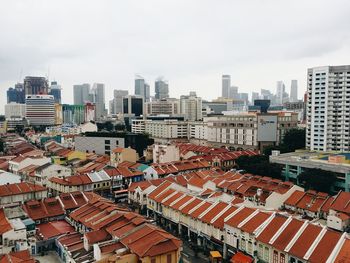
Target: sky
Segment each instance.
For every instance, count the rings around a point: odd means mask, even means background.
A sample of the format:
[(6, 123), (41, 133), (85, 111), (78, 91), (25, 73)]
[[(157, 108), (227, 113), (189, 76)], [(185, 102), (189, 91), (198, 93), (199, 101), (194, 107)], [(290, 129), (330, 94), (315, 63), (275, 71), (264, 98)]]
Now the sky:
[[(109, 0), (0, 0), (0, 104), (6, 104), (6, 90), (27, 76), (48, 76), (50, 81), (57, 80), (62, 87), (64, 103), (73, 103), (73, 85), (84, 83), (104, 83), (106, 88), (106, 107), (115, 89), (126, 89), (133, 94), (135, 73), (142, 75), (151, 86), (151, 94), (154, 94), (154, 80), (161, 75), (169, 81), (170, 96), (175, 97), (194, 91), (204, 99), (213, 99), (221, 95), (221, 74), (231, 74), (231, 84), (239, 87), (239, 92), (259, 91), (263, 88), (275, 92), (277, 80), (284, 80), (288, 93), (291, 79), (297, 79), (299, 83), (299, 98), (306, 89), (306, 76), (307, 68), (326, 65), (339, 65), (350, 64), (350, 0), (344, 0), (149, 0)], [(5, 110), (0, 105), (0, 113)]]

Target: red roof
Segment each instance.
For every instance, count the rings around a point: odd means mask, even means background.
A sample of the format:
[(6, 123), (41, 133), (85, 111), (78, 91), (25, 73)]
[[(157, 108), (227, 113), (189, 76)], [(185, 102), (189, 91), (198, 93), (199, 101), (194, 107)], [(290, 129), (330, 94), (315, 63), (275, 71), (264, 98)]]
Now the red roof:
[(212, 205), (212, 203), (204, 201), (204, 203), (202, 204), (196, 209), (189, 214), (191, 217), (196, 218), (197, 218)]
[(233, 263), (250, 263), (254, 262), (254, 259), (251, 257), (242, 253), (243, 252), (238, 252), (234, 255), (233, 255), (230, 262)]
[(63, 178), (53, 177), (49, 179), (51, 182), (56, 183), (61, 185), (74, 186), (84, 185), (91, 184), (92, 182), (88, 175), (73, 175)]
[(200, 220), (205, 223), (210, 224), (212, 219), (215, 217), (223, 210), (228, 206), (228, 204), (223, 202), (220, 202), (217, 204), (208, 211)]
[(259, 211), (256, 215), (255, 215), (241, 227), (241, 230), (248, 233), (252, 234), (256, 229), (268, 219), (268, 218), (272, 215), (267, 213)]
[(305, 193), (305, 192), (297, 190), (293, 192), (289, 198), (287, 198), (287, 199), (284, 203), (285, 205), (296, 206), (296, 205), (304, 195)]
[(111, 237), (109, 233), (104, 229), (102, 229), (98, 230), (92, 231), (85, 233), (85, 236), (88, 241), (89, 245), (91, 245), (100, 242), (105, 241), (111, 239)]
[(350, 239), (348, 238), (346, 238), (339, 252), (334, 261), (334, 263), (341, 263), (350, 262)]
[(64, 215), (64, 210), (57, 198), (47, 198), (45, 199), (40, 201), (34, 200), (29, 201), (24, 204), (24, 210), (27, 212), (28, 216), (34, 220), (38, 220), (46, 218), (54, 217)]
[(228, 221), (225, 222), (226, 224), (231, 226), (236, 227), (245, 219), (252, 214), (255, 210), (256, 209), (245, 207), (242, 209), (228, 220)]
[(32, 183), (22, 182), (20, 183), (8, 184), (4, 185), (0, 185), (0, 197), (15, 195), (25, 194), (29, 193), (34, 192), (46, 191), (46, 188), (41, 186), (42, 185), (36, 185)]
[(13, 229), (12, 228), (12, 227), (5, 215), (3, 208), (0, 208), (0, 235), (1, 235)]
[(348, 214), (350, 214), (350, 192), (346, 192), (340, 191), (336, 197), (335, 198), (330, 207), (330, 209), (332, 209), (336, 211), (341, 212)]
[(9, 254), (4, 254), (0, 255), (0, 262), (3, 263), (34, 263), (36, 262), (34, 258), (30, 255), (29, 250), (21, 250), (23, 251), (11, 252), (7, 253)]
[(284, 216), (279, 214), (276, 214), (274, 217), (259, 235), (258, 235), (256, 239), (264, 243), (268, 244), (270, 240), (280, 228), (284, 223), (287, 219), (288, 218)]
[(190, 209), (191, 210), (201, 203), (203, 201), (200, 199), (196, 198), (194, 199), (180, 210), (181, 213), (185, 215), (189, 214)]
[(304, 222), (293, 218), (289, 223), (278, 236), (276, 240), (272, 243), (273, 246), (281, 251), (283, 251), (299, 230), (303, 224)]
[(222, 230), (224, 226), (224, 221), (226, 218), (227, 217), (233, 213), (237, 208), (238, 207), (232, 206), (230, 208), (223, 213), (220, 217), (215, 220), (212, 224), (215, 228), (218, 228)]
[(51, 239), (51, 238), (60, 236), (61, 235), (67, 233), (74, 232), (74, 227), (73, 227), (64, 220), (60, 220), (58, 221), (54, 221), (41, 224), (37, 225), (38, 230), (38, 234), (45, 240)]

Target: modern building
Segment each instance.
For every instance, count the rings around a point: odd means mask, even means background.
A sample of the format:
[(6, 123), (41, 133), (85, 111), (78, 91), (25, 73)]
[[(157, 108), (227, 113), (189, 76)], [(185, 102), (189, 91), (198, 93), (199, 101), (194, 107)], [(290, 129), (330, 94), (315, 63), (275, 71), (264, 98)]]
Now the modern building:
[(85, 109), (84, 105), (75, 105), (63, 104), (62, 107), (63, 124), (74, 124), (79, 125), (85, 122)]
[(139, 116), (143, 115), (144, 107), (144, 99), (142, 96), (132, 95), (128, 95), (123, 98), (123, 114), (126, 115), (130, 115)]
[(25, 95), (47, 95), (49, 90), (48, 82), (46, 78), (44, 77), (38, 77), (26, 76), (24, 80), (24, 85)]
[(179, 115), (180, 113), (180, 102), (178, 99), (168, 98), (164, 98), (166, 99), (155, 100), (148, 102), (145, 103), (146, 114), (149, 115), (162, 115), (164, 114), (169, 115)]
[(82, 105), (89, 101), (91, 102), (93, 102), (89, 100), (90, 86), (91, 85), (86, 83), (84, 84), (79, 85), (75, 85), (73, 86), (73, 90), (74, 104), (77, 105)]
[(10, 103), (5, 105), (5, 115), (6, 119), (13, 118), (21, 118), (25, 117), (25, 112), (26, 106), (25, 104), (21, 104), (13, 102)]
[(277, 81), (276, 92), (276, 104), (281, 105), (283, 104), (285, 95), (285, 83), (284, 85), (283, 81)]
[(306, 147), (311, 150), (320, 151), (350, 151), (350, 129), (349, 125), (350, 119), (350, 65), (344, 66), (331, 66), (317, 67), (308, 69), (307, 90), (307, 120)]
[(110, 102), (110, 114), (114, 114), (123, 113), (123, 97), (127, 96), (129, 94), (128, 90), (114, 90), (114, 96), (112, 100)]
[(95, 117), (96, 113), (95, 115), (96, 108), (95, 104), (91, 103), (92, 102), (88, 102), (86, 103), (85, 104), (85, 116), (84, 118), (86, 122), (95, 121)]
[(101, 137), (79, 136), (75, 136), (75, 150), (82, 152), (87, 152), (99, 154), (104, 155), (104, 154), (109, 155), (113, 149), (120, 147), (124, 148), (125, 147), (124, 138), (106, 137)]
[(56, 81), (52, 81), (54, 82), (51, 82), (50, 90), (49, 91), (49, 95), (52, 95), (54, 98), (56, 104), (61, 104), (61, 87)]
[(180, 100), (180, 113), (184, 115), (186, 120), (194, 121), (201, 120), (202, 118), (202, 99), (199, 97), (197, 97), (196, 92), (190, 92), (190, 94), (188, 95), (181, 95)]
[(7, 91), (7, 103), (11, 103), (12, 102), (22, 104), (26, 103), (25, 102), (25, 93), (24, 88), (22, 83), (17, 83), (16, 85), (15, 83), (15, 88), (9, 88)]
[(164, 79), (160, 77), (155, 82), (155, 97), (157, 100), (161, 100), (164, 99), (169, 98), (169, 87), (168, 82), (164, 80)]
[(252, 92), (251, 99), (251, 104), (254, 104), (254, 101), (260, 99), (260, 96), (258, 92)]
[(142, 76), (136, 75), (135, 81), (135, 85), (134, 94), (140, 96), (144, 99), (145, 102), (148, 102), (150, 99), (150, 88), (149, 84), (146, 83), (144, 78)]
[(235, 99), (239, 99), (240, 97), (239, 98), (238, 87), (236, 86), (232, 86), (229, 88), (228, 97), (226, 98)]
[(222, 97), (227, 98), (229, 97), (229, 90), (231, 86), (231, 76), (229, 75), (222, 75)]
[(98, 83), (94, 83), (92, 88), (90, 92), (90, 95), (92, 95), (93, 100), (89, 100), (94, 103), (95, 103), (96, 109), (95, 113), (96, 115), (96, 120), (99, 120), (104, 118), (107, 114), (107, 112), (105, 106), (105, 88), (104, 84)]
[(61, 125), (63, 123), (63, 119), (62, 104), (55, 104), (55, 125)]
[(294, 102), (298, 101), (298, 81), (296, 80), (291, 80), (290, 98), (290, 102)]
[(42, 126), (40, 125), (47, 126), (54, 125), (55, 123), (55, 108), (54, 99), (52, 95), (27, 95), (26, 98), (26, 118), (30, 125), (35, 126)]
[(239, 93), (238, 96), (240, 100), (244, 101), (245, 105), (248, 105), (249, 103), (249, 97), (248, 93)]

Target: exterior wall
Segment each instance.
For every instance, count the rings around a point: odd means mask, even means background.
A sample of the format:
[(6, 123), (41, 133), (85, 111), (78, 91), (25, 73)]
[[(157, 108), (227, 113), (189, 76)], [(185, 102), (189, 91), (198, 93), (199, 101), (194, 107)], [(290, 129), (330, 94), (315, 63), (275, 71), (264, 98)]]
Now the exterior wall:
[(124, 140), (124, 138), (102, 137), (92, 137), (76, 136), (75, 139), (75, 148), (77, 151), (86, 152), (94, 152), (102, 155), (107, 154), (109, 155), (112, 150), (118, 147), (125, 147)]
[(280, 209), (285, 201), (297, 190), (302, 191), (304, 191), (304, 189), (296, 185), (295, 185), (284, 194), (280, 194), (276, 192), (274, 192), (267, 197), (265, 203), (266, 207), (272, 208), (275, 209)]
[(118, 152), (118, 153), (111, 152), (111, 165), (115, 166), (116, 167), (121, 163), (125, 161), (133, 162), (134, 164), (138, 160), (138, 156), (136, 151), (134, 149), (130, 148), (124, 148), (122, 152)]
[(27, 158), (22, 161), (23, 162), (17, 163), (9, 161), (9, 170), (15, 174), (18, 174), (18, 171), (30, 165), (35, 165), (40, 166), (51, 162), (51, 159), (49, 158), (44, 157), (42, 158)]
[[(178, 262), (180, 257), (180, 250), (179, 250), (168, 253), (160, 255), (155, 257), (150, 257), (140, 258), (140, 261), (143, 263), (152, 263), (154, 262), (157, 263), (167, 263), (167, 257), (170, 256), (171, 258), (171, 262)], [(154, 261), (152, 262), (152, 259)]]
[(36, 192), (14, 195), (6, 196), (2, 196), (0, 199), (0, 203), (1, 205), (5, 204), (18, 203), (23, 203), (30, 200), (35, 199), (42, 199), (47, 197), (47, 192), (46, 190), (44, 191)]
[(168, 162), (179, 161), (180, 159), (180, 151), (178, 147), (174, 145), (162, 145), (154, 144), (153, 147), (153, 162), (156, 163), (164, 163)]
[(39, 179), (35, 181), (44, 186), (46, 186), (49, 179), (53, 177), (60, 177), (58, 178), (66, 177), (70, 176), (72, 172), (70, 168), (64, 166), (53, 164), (43, 170), (40, 171), (35, 173), (35, 177)]

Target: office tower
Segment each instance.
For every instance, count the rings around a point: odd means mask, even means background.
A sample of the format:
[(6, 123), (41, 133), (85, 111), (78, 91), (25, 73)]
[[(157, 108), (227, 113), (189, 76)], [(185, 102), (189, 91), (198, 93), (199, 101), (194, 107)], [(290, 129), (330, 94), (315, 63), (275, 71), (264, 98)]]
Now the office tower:
[(57, 104), (56, 102), (55, 107), (55, 125), (62, 125), (63, 121), (62, 110), (62, 106), (61, 104)]
[(142, 76), (136, 75), (135, 82), (135, 90), (134, 94), (139, 96), (143, 97), (144, 101), (146, 102), (150, 100), (150, 88), (149, 84), (147, 84)]
[(251, 102), (254, 106), (254, 101), (259, 99), (260, 97), (258, 92), (252, 92)]
[(31, 126), (49, 126), (55, 124), (55, 108), (54, 99), (52, 95), (26, 95), (26, 118)]
[(155, 82), (155, 98), (160, 100), (164, 99), (169, 98), (169, 86), (167, 81), (166, 81), (162, 78), (158, 78)]
[(239, 97), (240, 100), (244, 101), (245, 105), (248, 105), (249, 103), (249, 97), (248, 93), (239, 93), (238, 97)]
[(26, 76), (24, 80), (24, 85), (25, 95), (47, 95), (49, 87), (48, 86), (48, 81), (43, 77), (38, 77)]
[(12, 102), (22, 104), (26, 103), (25, 102), (25, 95), (24, 88), (22, 83), (17, 83), (16, 85), (15, 83), (15, 88), (11, 88), (11, 86), (7, 91), (7, 103), (11, 103)]
[(180, 113), (180, 102), (178, 99), (168, 98), (167, 99), (155, 100), (150, 102), (146, 102), (145, 104), (146, 112), (147, 115), (163, 115), (161, 114), (168, 115), (179, 115)]
[(278, 105), (282, 105), (283, 104), (283, 100), (285, 92), (285, 86), (283, 82), (284, 81), (277, 81), (276, 92), (276, 102)]
[(79, 125), (85, 122), (85, 109), (84, 105), (75, 105), (63, 104), (62, 107), (62, 112), (63, 124), (72, 124)]
[(113, 100), (110, 101), (110, 114), (115, 114), (122, 113), (123, 111), (123, 97), (128, 95), (129, 94), (127, 90), (114, 90), (114, 95)]
[(91, 97), (91, 102), (95, 103), (96, 107), (96, 120), (99, 120), (104, 118), (107, 114), (105, 106), (105, 89), (104, 84), (98, 83), (94, 83), (90, 93)]
[(194, 121), (201, 120), (202, 120), (202, 99), (199, 97), (197, 97), (195, 92), (190, 92), (190, 94), (188, 95), (181, 95), (180, 98), (180, 113), (184, 115), (186, 120)]
[(227, 98), (229, 97), (229, 90), (231, 86), (231, 76), (229, 75), (222, 75), (222, 97)]
[(73, 87), (74, 97), (74, 104), (77, 105), (82, 105), (87, 102), (91, 100), (89, 99), (90, 89), (90, 84), (85, 84), (87, 83), (79, 85), (74, 85)]
[(96, 117), (96, 116), (95, 112), (96, 108), (94, 104), (90, 102), (88, 102), (86, 103), (84, 108), (85, 112), (84, 116), (85, 122), (95, 121)]
[(52, 83), (51, 81), (50, 92), (49, 90), (49, 95), (52, 95), (54, 97), (55, 103), (60, 104), (61, 104), (61, 86), (56, 83), (58, 82), (54, 81)]
[(4, 108), (5, 108), (5, 115), (6, 119), (15, 118), (21, 118), (25, 117), (25, 104), (21, 104), (13, 102), (6, 104)]
[(139, 116), (143, 115), (144, 101), (143, 97), (138, 95), (128, 95), (123, 98), (123, 114), (126, 115), (130, 115)]
[(298, 84), (297, 80), (292, 80), (291, 82), (290, 97), (290, 102), (294, 102), (298, 101)]
[(229, 89), (228, 96), (225, 98), (238, 99), (239, 99), (238, 87), (236, 86), (233, 86), (229, 87)]
[(350, 77), (350, 65), (344, 66), (331, 66), (317, 67), (308, 69), (307, 84), (307, 120), (306, 143), (306, 147), (311, 150), (320, 151), (350, 151), (350, 131), (349, 127), (350, 117), (349, 111)]

